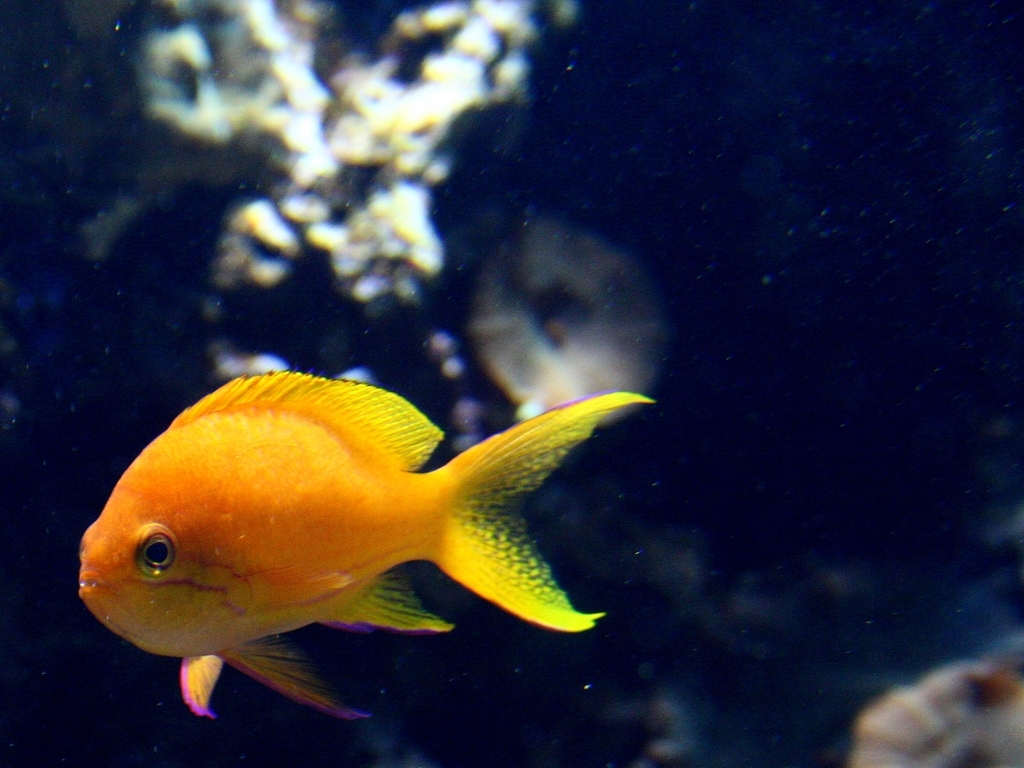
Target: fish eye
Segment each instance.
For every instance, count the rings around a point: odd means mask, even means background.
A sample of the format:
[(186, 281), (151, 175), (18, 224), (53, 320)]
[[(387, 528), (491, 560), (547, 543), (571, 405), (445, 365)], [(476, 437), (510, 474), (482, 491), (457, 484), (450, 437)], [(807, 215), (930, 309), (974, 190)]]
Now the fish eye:
[(175, 558), (176, 548), (174, 540), (169, 530), (161, 526), (150, 526), (145, 529), (136, 553), (137, 562), (141, 570), (149, 576), (159, 576), (173, 564)]

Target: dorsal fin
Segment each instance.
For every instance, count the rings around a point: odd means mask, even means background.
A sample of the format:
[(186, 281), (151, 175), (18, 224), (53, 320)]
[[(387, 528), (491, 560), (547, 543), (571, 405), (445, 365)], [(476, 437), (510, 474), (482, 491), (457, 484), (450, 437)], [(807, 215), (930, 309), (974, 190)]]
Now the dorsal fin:
[(253, 404), (275, 404), (288, 411), (297, 413), (320, 422), (336, 433), (385, 459), (390, 458), (398, 470), (415, 471), (428, 459), (443, 436), (443, 432), (410, 403), (395, 393), (361, 382), (323, 378), (303, 373), (285, 371), (235, 379), (202, 399), (179, 415), (170, 425), (169, 430), (188, 424), (206, 415)]

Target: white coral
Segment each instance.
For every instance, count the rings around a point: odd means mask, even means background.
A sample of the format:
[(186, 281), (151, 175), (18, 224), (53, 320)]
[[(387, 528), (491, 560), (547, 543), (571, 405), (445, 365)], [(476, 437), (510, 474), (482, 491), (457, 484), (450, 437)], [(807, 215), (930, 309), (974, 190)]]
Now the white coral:
[[(536, 37), (533, 0), (448, 0), (398, 15), (390, 33), (392, 52), (373, 62), (351, 56), (326, 85), (312, 66), (326, 8), (308, 0), (293, 0), (286, 7), (271, 0), (163, 0), (178, 25), (149, 33), (141, 73), (150, 115), (191, 140), (230, 148), (239, 137), (260, 139), (281, 183), (270, 186), (270, 197), (242, 207), (228, 219), (215, 272), (221, 287), (248, 280), (271, 286), (288, 274), (288, 261), (307, 247), (328, 252), (343, 291), (362, 302), (388, 292), (413, 301), (419, 293), (419, 280), (438, 274), (443, 264), (443, 246), (430, 218), (431, 187), (445, 180), (451, 164), (444, 146), (454, 121), (469, 111), (523, 96), (530, 71), (525, 47)], [(352, 165), (377, 170), (371, 182), (353, 183)], [(419, 74), (411, 83), (398, 75), (412, 67)]]

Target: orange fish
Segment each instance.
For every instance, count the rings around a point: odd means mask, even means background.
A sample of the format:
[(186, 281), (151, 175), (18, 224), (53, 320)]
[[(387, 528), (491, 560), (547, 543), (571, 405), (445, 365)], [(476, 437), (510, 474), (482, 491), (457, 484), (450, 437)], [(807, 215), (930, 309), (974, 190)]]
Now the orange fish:
[(480, 443), (433, 472), (418, 473), (444, 434), (399, 395), (361, 383), (286, 372), (233, 380), (186, 410), (144, 450), (121, 477), (99, 518), (85, 532), (81, 545), (80, 595), (91, 612), (110, 630), (150, 653), (182, 658), (180, 680), (183, 698), (194, 713), (214, 718), (209, 701), (224, 662), (298, 702), (343, 719), (366, 716), (339, 703), (298, 651), (275, 636), (312, 623), (365, 632), (375, 628), (414, 633), (446, 632), (453, 626), (424, 610), (395, 566), (413, 560), (431, 560), (453, 579), (520, 618), (551, 630), (582, 631), (604, 614), (577, 613), (536, 550), (514, 510), (521, 497), (539, 486), (572, 447), (588, 437), (601, 417), (624, 406), (652, 401), (640, 395), (619, 392), (595, 395), (556, 408)]

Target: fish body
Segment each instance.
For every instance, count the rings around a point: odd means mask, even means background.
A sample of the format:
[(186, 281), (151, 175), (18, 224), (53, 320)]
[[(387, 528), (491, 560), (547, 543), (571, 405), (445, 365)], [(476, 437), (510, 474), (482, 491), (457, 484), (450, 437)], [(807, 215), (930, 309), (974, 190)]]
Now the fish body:
[(647, 398), (627, 393), (600, 394), (553, 410), (482, 442), (433, 472), (417, 473), (443, 435), (414, 407), (395, 394), (364, 384), (285, 372), (234, 380), (185, 411), (127, 468), (97, 521), (84, 533), (81, 549), (80, 595), (94, 615), (111, 630), (147, 652), (182, 658), (181, 681), (184, 699), (196, 714), (214, 716), (208, 702), (224, 661), (295, 700), (341, 718), (364, 714), (342, 706), (296, 650), (276, 636), (314, 622), (363, 632), (375, 628), (418, 633), (447, 631), (451, 625), (424, 610), (394, 566), (412, 560), (430, 560), (463, 585), (528, 621), (565, 632), (586, 629), (602, 614), (581, 614), (573, 608), (526, 535), (521, 519), (506, 510), (546, 478), (571, 447), (587, 437), (604, 414)]

